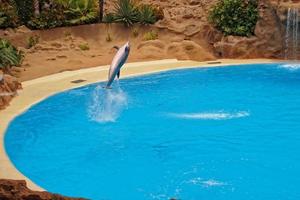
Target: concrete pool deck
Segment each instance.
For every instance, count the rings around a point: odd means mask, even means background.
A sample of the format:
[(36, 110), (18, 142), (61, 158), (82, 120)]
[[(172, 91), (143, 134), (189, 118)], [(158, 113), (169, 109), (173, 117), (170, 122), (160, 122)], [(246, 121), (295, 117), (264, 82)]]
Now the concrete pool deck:
[[(8, 157), (4, 147), (4, 136), (6, 129), (11, 121), (17, 116), (25, 111), (33, 105), (52, 95), (63, 91), (106, 80), (109, 66), (100, 66), (96, 67), (74, 71), (68, 71), (32, 80), (23, 82), (23, 89), (19, 91), (18, 96), (14, 98), (9, 107), (0, 111), (0, 179), (26, 180), (29, 188), (33, 190), (41, 191), (42, 189), (31, 181), (17, 170)], [(175, 59), (167, 59), (169, 60), (164, 60), (144, 62), (130, 63), (126, 64), (121, 73), (121, 78), (125, 77), (141, 75), (151, 73), (160, 72), (175, 69), (181, 69), (199, 67), (211, 67), (231, 65), (249, 64), (268, 63), (281, 62), (277, 60), (262, 59), (248, 60), (219, 60), (206, 62), (186, 61), (179, 61)], [(73, 81), (78, 81), (78, 83), (71, 82)], [(77, 80), (85, 80), (82, 82)]]

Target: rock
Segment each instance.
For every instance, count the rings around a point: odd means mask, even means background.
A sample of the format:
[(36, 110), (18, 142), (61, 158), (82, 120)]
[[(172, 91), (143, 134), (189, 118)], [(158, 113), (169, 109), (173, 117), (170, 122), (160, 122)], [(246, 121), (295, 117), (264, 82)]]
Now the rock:
[(5, 107), (9, 105), (9, 103), (17, 93), (17, 90), (21, 89), (21, 83), (18, 82), (16, 78), (9, 75), (4, 74), (4, 76), (1, 72), (0, 76), (2, 76), (2, 78), (0, 78), (0, 109), (4, 109)]
[(53, 194), (48, 192), (36, 192), (31, 190), (27, 188), (26, 183), (24, 180), (6, 180), (0, 179), (0, 199), (3, 200), (54, 200), (52, 199), (59, 200), (85, 200), (82, 198), (71, 198), (62, 196), (57, 194)]
[(165, 48), (165, 44), (160, 40), (150, 40), (148, 41), (144, 41), (140, 43), (137, 47), (137, 49), (145, 48), (146, 47), (153, 46), (160, 49), (164, 49)]
[(55, 42), (51, 43), (51, 46), (57, 48), (61, 48), (62, 46), (62, 44), (58, 42)]
[(260, 16), (255, 28), (255, 35), (250, 37), (228, 36), (223, 36), (221, 40), (215, 41), (213, 45), (216, 55), (227, 58), (281, 58), (283, 54), (284, 29), (276, 10), (270, 3), (268, 0), (260, 0), (259, 3), (259, 12)]
[(178, 58), (176, 59), (187, 60), (191, 60), (204, 61), (211, 60), (215, 59), (213, 55), (211, 54), (205, 49), (194, 41), (189, 41), (185, 40), (181, 42), (174, 42), (169, 45), (167, 49), (167, 53), (174, 57)]
[(17, 34), (18, 33), (25, 34), (27, 33), (31, 33), (32, 31), (25, 26), (23, 25), (19, 27), (16, 29)]
[(56, 58), (60, 59), (64, 59), (69, 58), (65, 55), (57, 55)]

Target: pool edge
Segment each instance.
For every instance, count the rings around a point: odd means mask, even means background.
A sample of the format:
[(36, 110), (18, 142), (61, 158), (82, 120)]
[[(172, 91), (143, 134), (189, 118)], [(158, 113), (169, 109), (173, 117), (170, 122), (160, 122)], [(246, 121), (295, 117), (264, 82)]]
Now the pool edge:
[[(0, 179), (26, 180), (28, 187), (33, 190), (44, 191), (44, 189), (35, 184), (28, 178), (18, 171), (10, 160), (5, 150), (4, 141), (5, 132), (10, 122), (16, 117), (24, 112), (33, 105), (57, 93), (106, 80), (109, 66), (101, 66), (73, 71), (69, 71), (43, 77), (23, 82), (23, 90), (20, 91), (18, 96), (14, 98), (9, 107), (0, 111), (0, 169)], [(161, 72), (170, 70), (179, 69), (225, 66), (228, 65), (253, 64), (274, 63), (282, 62), (281, 60), (259, 59), (237, 60), (230, 59), (216, 60), (212, 65), (208, 62), (201, 62), (189, 60), (183, 61), (179, 61), (175, 59), (166, 59), (168, 60), (163, 60), (143, 62), (127, 63), (122, 72), (122, 77), (129, 77)], [(85, 81), (77, 84), (70, 82), (79, 79), (85, 80)]]

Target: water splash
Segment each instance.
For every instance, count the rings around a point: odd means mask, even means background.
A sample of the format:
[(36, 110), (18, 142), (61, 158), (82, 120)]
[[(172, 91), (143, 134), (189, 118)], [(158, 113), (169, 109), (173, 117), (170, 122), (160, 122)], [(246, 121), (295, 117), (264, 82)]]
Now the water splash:
[(212, 179), (205, 180), (199, 177), (196, 178), (194, 178), (188, 181), (187, 182), (187, 183), (195, 185), (199, 185), (203, 187), (217, 187), (229, 185), (227, 183)]
[(279, 68), (282, 68), (287, 69), (291, 71), (299, 70), (300, 68), (300, 63), (291, 63), (287, 64), (284, 64), (279, 66)]
[(92, 101), (89, 107), (89, 116), (91, 120), (96, 121), (102, 123), (111, 122), (115, 122), (122, 112), (127, 106), (127, 96), (125, 92), (118, 86), (113, 88), (114, 89), (105, 89), (100, 86), (96, 87), (92, 95)]
[(296, 60), (298, 59), (298, 55), (299, 49), (298, 45), (299, 33), (298, 35), (299, 29), (299, 22), (298, 17), (299, 19), (298, 12), (298, 8), (289, 8), (288, 10), (286, 27), (285, 46), (285, 59), (289, 59)]
[(170, 113), (169, 116), (177, 118), (186, 119), (190, 119), (209, 120), (226, 120), (238, 118), (248, 117), (250, 114), (250, 113), (245, 111), (241, 111), (239, 112), (233, 113), (217, 112), (193, 113), (184, 113), (180, 114), (176, 113)]

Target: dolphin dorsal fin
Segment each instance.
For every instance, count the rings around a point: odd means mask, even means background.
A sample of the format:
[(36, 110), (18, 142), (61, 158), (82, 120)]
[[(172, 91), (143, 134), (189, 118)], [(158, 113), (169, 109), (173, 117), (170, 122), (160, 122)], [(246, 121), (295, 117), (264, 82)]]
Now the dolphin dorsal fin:
[(118, 80), (120, 76), (120, 69), (119, 72), (118, 71), (117, 75)]

